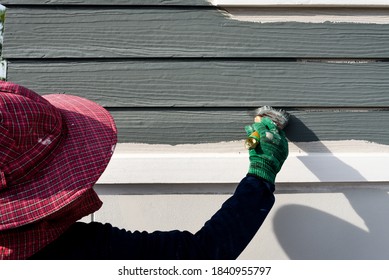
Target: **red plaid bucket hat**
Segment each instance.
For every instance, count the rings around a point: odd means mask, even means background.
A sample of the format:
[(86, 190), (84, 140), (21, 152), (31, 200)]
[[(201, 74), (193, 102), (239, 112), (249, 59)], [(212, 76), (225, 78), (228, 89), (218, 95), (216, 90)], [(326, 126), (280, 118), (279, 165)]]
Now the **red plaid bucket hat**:
[(91, 189), (105, 169), (112, 155), (117, 139), (116, 128), (112, 117), (103, 107), (91, 101), (76, 96), (61, 94), (53, 94), (42, 96), (24, 87), (8, 82), (0, 82), (0, 233), (32, 224), (63, 210), (73, 204), (77, 205), (79, 198), (86, 194), (91, 198)]

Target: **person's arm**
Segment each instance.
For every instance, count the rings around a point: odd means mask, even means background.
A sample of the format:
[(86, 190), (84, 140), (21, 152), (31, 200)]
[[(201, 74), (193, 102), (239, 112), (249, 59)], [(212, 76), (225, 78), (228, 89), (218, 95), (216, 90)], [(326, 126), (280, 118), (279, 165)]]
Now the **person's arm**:
[(112, 248), (109, 258), (160, 259), (236, 259), (250, 242), (262, 224), (274, 203), (274, 185), (254, 176), (248, 175), (239, 184), (233, 196), (229, 198), (204, 226), (195, 234), (185, 231), (171, 231), (165, 232), (157, 231), (152, 233), (140, 232), (129, 232), (112, 228), (111, 231), (111, 243), (108, 247)]
[(195, 235), (196, 242), (200, 243), (205, 259), (236, 259), (246, 247), (259, 229), (270, 211), (274, 203), (274, 185), (262, 179), (252, 175), (248, 175), (239, 184), (233, 196), (224, 203), (221, 208)]

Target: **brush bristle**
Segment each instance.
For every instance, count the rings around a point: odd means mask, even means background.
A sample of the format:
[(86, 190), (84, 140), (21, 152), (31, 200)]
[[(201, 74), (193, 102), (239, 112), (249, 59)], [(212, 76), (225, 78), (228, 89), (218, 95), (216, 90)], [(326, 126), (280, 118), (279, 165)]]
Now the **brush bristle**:
[(256, 115), (256, 116), (267, 117), (269, 117), (277, 126), (280, 130), (284, 128), (285, 128), (288, 123), (290, 115), (285, 111), (283, 110), (274, 109), (273, 107), (269, 106), (264, 106), (259, 108), (255, 111)]

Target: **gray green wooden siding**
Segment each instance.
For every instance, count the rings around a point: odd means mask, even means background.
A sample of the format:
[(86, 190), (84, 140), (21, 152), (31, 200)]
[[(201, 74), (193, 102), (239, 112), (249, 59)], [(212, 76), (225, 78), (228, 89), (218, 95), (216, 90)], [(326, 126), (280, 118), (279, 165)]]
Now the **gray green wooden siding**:
[(294, 115), (286, 133), (290, 140), (297, 142), (324, 140), (363, 140), (389, 144), (389, 24), (303, 23), (256, 23), (233, 20), (223, 11), (211, 6), (205, 1), (98, 1), (38, 1), (11, 0), (3, 3), (7, 8), (4, 39), (3, 56), (8, 62), (7, 79), (29, 87), (42, 94), (56, 92), (80, 95), (98, 102), (112, 112), (119, 127), (119, 142), (131, 142), (171, 144), (200, 143), (238, 140), (244, 137), (244, 126), (252, 121), (251, 112), (257, 106), (270, 105), (290, 111)]

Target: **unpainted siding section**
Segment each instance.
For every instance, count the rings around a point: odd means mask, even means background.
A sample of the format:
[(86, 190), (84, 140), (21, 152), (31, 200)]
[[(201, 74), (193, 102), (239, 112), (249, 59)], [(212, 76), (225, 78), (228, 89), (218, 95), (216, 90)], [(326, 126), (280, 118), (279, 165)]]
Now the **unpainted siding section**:
[(49, 1), (14, 1), (8, 5), (3, 56), (8, 60), (8, 80), (22, 84), (42, 93), (61, 92), (83, 96), (100, 103), (111, 111), (118, 125), (120, 142), (163, 144), (204, 143), (243, 139), (243, 126), (252, 121), (251, 111), (257, 106), (270, 105), (290, 111), (294, 115), (286, 135), (294, 142), (359, 139), (389, 144), (389, 96), (387, 92), (389, 68), (389, 24), (301, 23), (294, 22), (268, 23), (245, 22), (231, 19), (226, 12), (199, 1), (188, 2), (170, 1), (129, 2), (125, 5), (118, 0), (104, 6), (102, 1)]

